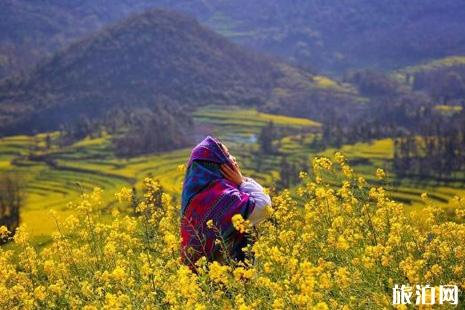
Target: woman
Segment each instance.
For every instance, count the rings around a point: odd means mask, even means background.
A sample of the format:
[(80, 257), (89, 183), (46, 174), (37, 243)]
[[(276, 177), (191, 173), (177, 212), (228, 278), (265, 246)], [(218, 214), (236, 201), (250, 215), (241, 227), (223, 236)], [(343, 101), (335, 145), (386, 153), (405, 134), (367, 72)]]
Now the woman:
[[(234, 229), (231, 218), (236, 214), (241, 214), (244, 219), (248, 219), (254, 226), (266, 218), (266, 206), (271, 204), (270, 197), (264, 193), (263, 188), (251, 178), (243, 177), (236, 159), (229, 152), (226, 146), (212, 137), (208, 136), (193, 149), (189, 160), (183, 186), (181, 216), (181, 255), (183, 262), (193, 268), (194, 264), (200, 257), (204, 256), (210, 261), (214, 260), (223, 261), (228, 258), (235, 260), (244, 260), (244, 254), (241, 249), (248, 243), (247, 235)], [(221, 251), (226, 243), (227, 251)], [(223, 240), (219, 242), (214, 240)]]

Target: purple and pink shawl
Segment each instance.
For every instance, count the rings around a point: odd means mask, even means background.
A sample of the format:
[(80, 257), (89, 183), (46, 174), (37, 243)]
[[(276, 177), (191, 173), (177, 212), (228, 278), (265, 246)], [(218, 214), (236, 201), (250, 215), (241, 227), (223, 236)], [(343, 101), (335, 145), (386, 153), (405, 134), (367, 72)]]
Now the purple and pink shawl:
[[(194, 264), (200, 257), (205, 256), (209, 261), (214, 260), (222, 255), (219, 245), (215, 244), (215, 240), (221, 236), (228, 246), (229, 254), (233, 259), (239, 257), (242, 252), (241, 248), (244, 244), (245, 235), (235, 230), (232, 223), (232, 217), (236, 214), (240, 214), (246, 219), (255, 207), (255, 201), (249, 194), (239, 191), (238, 186), (223, 177), (220, 171), (220, 164), (233, 164), (214, 138), (208, 136), (193, 149), (188, 163), (183, 185), (181, 215), (181, 257), (183, 262), (192, 268)], [(212, 219), (214, 226), (220, 231), (215, 233), (215, 229), (209, 229), (206, 223)]]

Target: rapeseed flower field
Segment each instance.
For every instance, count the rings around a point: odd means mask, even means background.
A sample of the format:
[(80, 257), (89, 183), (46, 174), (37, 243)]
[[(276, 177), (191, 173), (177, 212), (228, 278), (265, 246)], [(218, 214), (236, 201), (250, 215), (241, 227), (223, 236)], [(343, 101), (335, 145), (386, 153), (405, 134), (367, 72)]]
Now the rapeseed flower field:
[[(354, 173), (342, 154), (337, 153), (333, 160), (322, 156), (313, 160), (312, 175), (301, 173), (302, 182), (294, 196), (288, 190), (272, 194), (273, 207), (269, 209), (270, 219), (254, 228), (238, 215), (234, 219), (236, 229), (249, 232), (255, 243), (245, 248), (248, 258), (244, 263), (198, 261), (196, 273), (179, 261), (179, 207), (168, 194), (162, 192), (156, 180), (146, 178), (144, 198), (133, 197), (131, 190), (124, 188), (116, 194), (119, 204), (112, 206), (112, 221), (101, 215), (108, 211), (102, 200), (102, 191), (97, 188), (70, 205), (77, 211), (63, 222), (57, 221), (57, 230), (48, 246), (39, 250), (28, 239), (27, 226), (20, 227), (9, 248), (0, 248), (0, 309), (242, 309), (392, 309), (392, 288), (397, 284), (457, 285), (462, 292), (465, 288), (465, 199), (456, 196), (455, 221), (448, 220), (442, 209), (429, 206), (422, 209), (422, 216), (414, 219), (404, 211), (404, 205), (389, 199), (389, 193), (381, 186), (373, 185)], [(387, 174), (379, 169), (375, 176), (381, 180)], [(428, 201), (427, 194), (421, 198)], [(9, 234), (3, 229), (0, 234)], [(461, 292), (460, 303), (464, 302)]]

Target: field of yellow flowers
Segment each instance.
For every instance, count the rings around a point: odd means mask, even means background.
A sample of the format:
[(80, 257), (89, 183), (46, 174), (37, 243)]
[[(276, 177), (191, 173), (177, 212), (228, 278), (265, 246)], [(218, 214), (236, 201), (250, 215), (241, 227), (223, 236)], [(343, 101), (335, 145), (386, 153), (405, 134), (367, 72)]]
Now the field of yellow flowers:
[[(77, 213), (61, 223), (57, 222), (57, 230), (50, 245), (40, 251), (30, 244), (26, 227), (20, 227), (10, 248), (0, 248), (0, 309), (34, 309), (38, 308), (67, 309), (365, 309), (392, 308), (392, 289), (395, 284), (430, 284), (435, 287), (444, 284), (456, 284), (462, 292), (465, 288), (465, 202), (463, 198), (456, 198), (456, 222), (446, 221), (440, 208), (426, 207), (421, 217), (413, 219), (404, 210), (404, 206), (389, 199), (388, 194), (382, 187), (369, 185), (352, 171), (341, 154), (337, 154), (333, 160), (323, 157), (314, 159), (312, 176), (301, 172), (302, 183), (294, 199), (287, 190), (274, 196), (271, 218), (255, 230), (247, 226), (247, 221), (235, 218), (237, 229), (247, 229), (256, 242), (246, 250), (250, 257), (245, 263), (225, 265), (198, 260), (196, 274), (179, 262), (179, 208), (166, 193), (161, 192), (159, 184), (150, 178), (145, 180), (146, 193), (143, 199), (137, 200), (127, 188), (116, 194), (121, 204), (113, 207), (111, 223), (101, 219), (104, 209), (99, 188), (85, 195), (73, 205)], [(378, 170), (377, 177), (383, 179), (384, 171)], [(339, 180), (340, 186), (334, 187), (334, 178)], [(3, 228), (0, 233), (7, 234)]]

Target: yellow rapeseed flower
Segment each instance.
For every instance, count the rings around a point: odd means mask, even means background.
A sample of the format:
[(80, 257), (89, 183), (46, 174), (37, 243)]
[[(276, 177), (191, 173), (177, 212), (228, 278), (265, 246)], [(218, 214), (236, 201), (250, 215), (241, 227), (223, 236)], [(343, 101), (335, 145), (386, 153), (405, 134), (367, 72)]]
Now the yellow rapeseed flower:
[(235, 214), (232, 218), (232, 223), (235, 229), (242, 233), (247, 232), (250, 226), (250, 221), (248, 220), (244, 220), (244, 219), (241, 214)]
[(386, 176), (385, 171), (383, 169), (379, 168), (376, 171), (376, 175), (377, 179), (381, 180), (385, 178)]
[[(60, 230), (53, 234), (52, 240), (39, 251), (30, 243), (27, 231), (22, 224), (18, 230), (12, 246), (0, 247), (0, 309), (68, 308), (73, 309), (151, 309), (155, 308), (198, 309), (362, 309), (368, 304), (379, 309), (392, 307), (390, 294), (380, 283), (385, 283), (392, 288), (401, 278), (410, 283), (454, 283), (465, 289), (465, 274), (462, 262), (465, 256), (465, 224), (460, 220), (451, 220), (437, 209), (424, 207), (423, 220), (416, 220), (404, 210), (404, 205), (391, 200), (383, 186), (369, 186), (366, 180), (356, 175), (326, 179), (326, 174), (319, 173), (332, 168), (330, 159), (315, 159), (315, 177), (306, 176), (298, 187), (299, 197), (295, 198), (288, 189), (273, 196), (273, 217), (251, 231), (250, 224), (240, 215), (234, 215), (233, 224), (238, 231), (249, 231), (253, 240), (247, 251), (253, 254), (253, 260), (237, 261), (228, 256), (212, 261), (203, 255), (195, 264), (195, 272), (182, 263), (179, 255), (180, 237), (179, 227), (180, 223), (179, 207), (170, 196), (163, 192), (159, 182), (149, 178), (144, 181), (145, 190), (134, 216), (121, 208), (118, 216), (108, 218), (101, 190), (97, 189), (85, 194), (71, 205), (74, 214), (59, 224)], [(457, 198), (454, 203), (457, 210), (465, 210), (464, 198)], [(219, 248), (230, 245), (219, 235), (215, 243)], [(336, 159), (344, 173), (344, 165), (348, 166), (341, 153)], [(207, 227), (213, 227), (213, 221), (207, 221)], [(336, 168), (332, 173), (342, 174)]]

